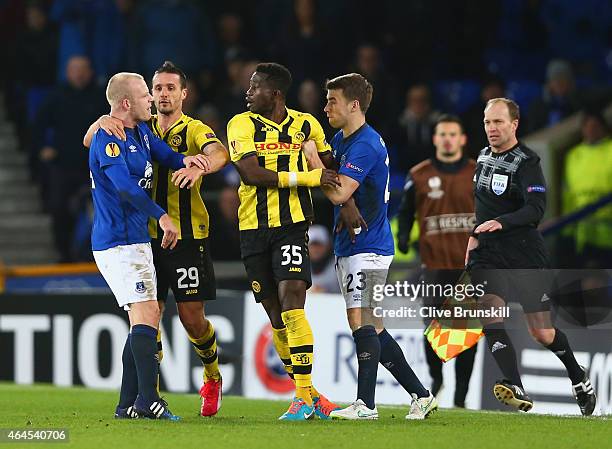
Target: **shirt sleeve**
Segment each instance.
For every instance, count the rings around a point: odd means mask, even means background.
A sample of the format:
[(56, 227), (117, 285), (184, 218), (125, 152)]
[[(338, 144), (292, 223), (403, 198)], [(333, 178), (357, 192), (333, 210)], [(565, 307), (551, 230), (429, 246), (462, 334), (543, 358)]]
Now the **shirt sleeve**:
[(339, 168), (338, 173), (348, 176), (355, 180), (361, 184), (367, 175), (374, 166), (378, 158), (371, 146), (363, 142), (356, 142), (348, 153), (345, 161)]
[(151, 199), (147, 193), (131, 179), (126, 163), (122, 164), (115, 164), (107, 166), (104, 171), (107, 176), (111, 181), (118, 192), (120, 197), (131, 204), (136, 208), (157, 219), (164, 215), (165, 211)]
[(410, 172), (407, 176), (404, 187), (401, 202), (398, 211), (398, 231), (397, 236), (399, 241), (404, 240), (402, 239), (408, 240), (413, 226), (416, 212), (416, 193), (414, 181)]
[(103, 130), (98, 130), (94, 136), (92, 142), (90, 151), (94, 151), (100, 164), (100, 169), (111, 165), (123, 165), (127, 168), (125, 160), (125, 147), (123, 142), (113, 136), (108, 136)]
[(212, 143), (221, 142), (216, 136), (214, 132), (210, 127), (199, 121), (196, 121), (189, 124), (193, 127), (192, 136), (196, 147), (202, 151), (204, 147)]
[(542, 218), (544, 214), (546, 206), (546, 188), (545, 179), (541, 167), (539, 158), (536, 157), (526, 160), (517, 172), (518, 180), (517, 184), (524, 199), (524, 206), (515, 211), (496, 218), (496, 220), (502, 224), (502, 229), (507, 230), (521, 226), (532, 225), (537, 226)]
[(146, 130), (146, 135), (150, 143), (150, 147), (152, 159), (160, 164), (160, 165), (168, 167), (174, 170), (178, 170), (185, 167), (183, 160), (185, 155), (176, 152), (165, 142), (150, 131), (148, 127), (145, 126)]
[(311, 116), (309, 119), (311, 125), (311, 129), (310, 134), (308, 137), (309, 140), (313, 140), (316, 144), (318, 152), (323, 153), (331, 151), (331, 146), (327, 141), (322, 127), (318, 120)]
[(236, 162), (251, 154), (256, 154), (254, 139), (254, 128), (252, 123), (240, 115), (238, 115), (231, 119), (227, 126), (227, 134), (230, 150), (231, 161)]

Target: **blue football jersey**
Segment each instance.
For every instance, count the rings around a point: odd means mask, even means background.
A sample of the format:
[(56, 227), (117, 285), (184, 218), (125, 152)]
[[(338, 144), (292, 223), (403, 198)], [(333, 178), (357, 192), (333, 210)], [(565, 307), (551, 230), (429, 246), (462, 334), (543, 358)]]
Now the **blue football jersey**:
[[(331, 142), (334, 157), (339, 166), (339, 174), (345, 175), (359, 182), (359, 186), (354, 193), (353, 197), (360, 212), (368, 225), (368, 231), (364, 228), (360, 234), (356, 235), (355, 243), (351, 243), (347, 230), (343, 229), (340, 234), (336, 234), (334, 248), (336, 256), (349, 256), (362, 253), (373, 253), (381, 255), (394, 255), (394, 243), (387, 214), (389, 197), (388, 185), (389, 181), (389, 161), (385, 144), (381, 136), (367, 124), (362, 127), (345, 139), (341, 131), (336, 134)], [(334, 221), (337, 226), (340, 207), (336, 206), (334, 210)]]
[[(89, 155), (89, 162), (94, 212), (94, 218), (91, 239), (93, 251), (104, 250), (115, 246), (150, 242), (147, 224), (149, 216), (146, 212), (136, 207), (125, 198), (121, 197), (117, 189), (105, 172), (106, 168), (119, 164), (126, 166), (130, 177), (129, 181), (135, 183), (149, 195), (152, 187), (153, 168), (152, 159), (158, 160), (157, 155), (170, 158), (172, 164), (178, 168), (182, 163), (182, 156), (174, 152), (162, 141), (154, 135), (144, 123), (140, 123), (133, 129), (126, 128), (127, 140), (123, 141), (108, 135), (102, 130), (98, 130), (92, 139)], [(157, 206), (159, 217), (165, 212)], [(169, 156), (169, 151), (175, 156)]]

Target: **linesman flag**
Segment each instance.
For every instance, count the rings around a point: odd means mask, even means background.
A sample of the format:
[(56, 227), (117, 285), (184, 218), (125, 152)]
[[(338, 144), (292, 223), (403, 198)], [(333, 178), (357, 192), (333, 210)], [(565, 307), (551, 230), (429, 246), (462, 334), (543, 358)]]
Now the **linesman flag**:
[[(476, 344), (484, 334), (480, 320), (476, 318), (456, 318), (452, 317), (447, 319), (433, 320), (427, 328), (424, 333), (433, 350), (444, 363), (450, 360)], [(454, 297), (447, 297), (441, 308), (453, 311), (457, 305), (464, 309), (477, 309), (476, 301), (472, 298), (465, 298), (460, 301)], [(464, 272), (457, 283), (461, 283), (466, 284), (471, 282), (468, 273)]]

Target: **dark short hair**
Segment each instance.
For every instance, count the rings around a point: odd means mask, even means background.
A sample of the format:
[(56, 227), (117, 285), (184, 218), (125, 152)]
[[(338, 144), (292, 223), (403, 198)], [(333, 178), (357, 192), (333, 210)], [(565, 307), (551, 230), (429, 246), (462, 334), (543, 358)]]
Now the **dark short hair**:
[(442, 114), (436, 121), (434, 129), (438, 127), (436, 126), (441, 123), (455, 123), (459, 125), (462, 134), (466, 133), (464, 127), (463, 123), (459, 117), (455, 115), (451, 114)]
[(276, 63), (259, 63), (256, 67), (255, 71), (258, 73), (267, 75), (265, 81), (274, 89), (279, 90), (285, 98), (292, 82), (292, 77), (290, 71), (283, 65)]
[(520, 110), (518, 104), (512, 100), (507, 98), (493, 98), (488, 101), (485, 107), (485, 110), (493, 104), (500, 102), (506, 104), (508, 109), (509, 115), (512, 121), (520, 119)]
[(358, 100), (361, 111), (365, 114), (367, 111), (371, 102), (373, 93), (373, 86), (365, 77), (357, 73), (351, 73), (342, 75), (327, 81), (326, 86), (326, 90), (342, 90), (344, 96), (350, 101)]
[(184, 72), (170, 61), (166, 61), (155, 71), (154, 76), (160, 73), (166, 73), (175, 74), (179, 76), (180, 80), (180, 85), (182, 89), (186, 88), (187, 84), (187, 78)]

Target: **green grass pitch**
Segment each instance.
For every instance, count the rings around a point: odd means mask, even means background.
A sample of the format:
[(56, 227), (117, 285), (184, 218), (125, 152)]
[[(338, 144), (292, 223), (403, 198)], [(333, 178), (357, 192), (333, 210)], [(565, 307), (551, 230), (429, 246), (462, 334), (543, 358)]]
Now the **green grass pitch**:
[[(287, 449), (306, 448), (391, 448), (446, 449), (450, 448), (483, 449), (573, 448), (580, 449), (612, 447), (612, 420), (602, 417), (589, 418), (544, 416), (514, 413), (484, 412), (443, 409), (425, 421), (405, 421), (406, 407), (379, 407), (380, 420), (369, 422), (325, 421), (319, 420), (295, 423), (278, 422), (277, 418), (289, 405), (285, 402), (243, 399), (239, 397), (225, 397), (219, 416), (212, 418), (198, 417), (199, 399), (197, 395), (166, 394), (172, 411), (184, 418), (179, 422), (170, 422), (146, 420), (116, 420), (112, 417), (118, 396), (117, 392), (87, 390), (83, 388), (61, 388), (41, 385), (24, 386), (2, 383), (0, 387), (0, 428), (68, 428), (70, 435), (69, 443), (55, 443), (50, 447), (63, 448), (113, 449), (126, 448), (148, 449), (159, 448), (178, 449), (271, 448)], [(25, 447), (48, 447), (48, 443), (0, 443), (0, 447), (20, 448)]]

